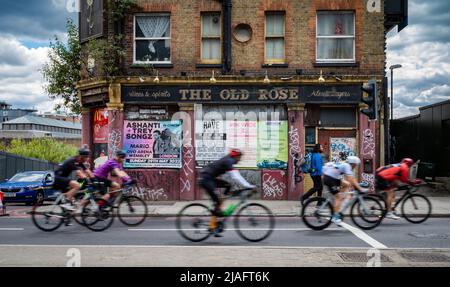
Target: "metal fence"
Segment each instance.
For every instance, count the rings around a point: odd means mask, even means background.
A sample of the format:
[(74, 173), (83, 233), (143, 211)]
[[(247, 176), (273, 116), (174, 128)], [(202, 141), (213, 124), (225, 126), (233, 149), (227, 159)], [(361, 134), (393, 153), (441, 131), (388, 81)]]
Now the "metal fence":
[(55, 170), (58, 165), (50, 162), (36, 159), (27, 158), (7, 153), (0, 151), (0, 181), (11, 178), (13, 176), (17, 173), (21, 172), (32, 171), (44, 171), (51, 170), (51, 171)]

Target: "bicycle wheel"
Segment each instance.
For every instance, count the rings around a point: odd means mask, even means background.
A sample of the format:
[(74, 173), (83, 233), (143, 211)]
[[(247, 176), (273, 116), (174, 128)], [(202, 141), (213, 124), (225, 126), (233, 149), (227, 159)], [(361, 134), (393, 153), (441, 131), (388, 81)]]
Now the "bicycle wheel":
[(418, 194), (412, 194), (407, 197), (403, 200), (401, 208), (402, 214), (406, 220), (414, 224), (424, 223), (430, 216), (432, 211), (432, 207), (431, 203), (428, 198), (422, 195)]
[(383, 216), (385, 212), (383, 205), (381, 204), (379, 200), (372, 196), (363, 196), (362, 200), (358, 200), (354, 202), (351, 208), (350, 215), (352, 222), (360, 228), (365, 230), (369, 230), (373, 229), (379, 225), (383, 219)]
[(109, 203), (102, 199), (94, 199), (95, 205), (92, 204), (92, 202), (87, 203), (84, 207), (81, 215), (82, 221), (87, 228), (91, 230), (96, 232), (100, 232), (105, 230), (109, 228), (112, 224), (114, 220), (113, 209)]
[(43, 231), (47, 232), (51, 232), (56, 230), (62, 225), (65, 218), (65, 212), (62, 207), (58, 205), (44, 206), (35, 205), (32, 210), (31, 215), (32, 221), (36, 227)]
[(186, 239), (193, 242), (200, 242), (205, 240), (210, 237), (212, 233), (210, 232), (209, 228), (209, 224), (212, 214), (211, 210), (206, 206), (202, 204), (190, 204), (182, 209), (178, 214), (176, 220), (176, 227), (181, 236)]
[(118, 208), (118, 217), (120, 221), (124, 224), (128, 226), (137, 226), (141, 224), (146, 220), (148, 212), (147, 206), (144, 200), (136, 196), (126, 196), (120, 201)]
[(309, 198), (303, 205), (301, 213), (301, 217), (306, 226), (314, 230), (323, 230), (328, 227), (331, 223), (333, 212), (333, 207), (330, 202), (326, 201), (327, 200), (323, 198), (318, 197), (314, 198)]
[(265, 206), (260, 204), (254, 203), (250, 203), (242, 207), (237, 213), (234, 220), (235, 227), (237, 232), (240, 237), (248, 241), (253, 242), (259, 242), (264, 240), (270, 236), (275, 226), (275, 218), (272, 212)]

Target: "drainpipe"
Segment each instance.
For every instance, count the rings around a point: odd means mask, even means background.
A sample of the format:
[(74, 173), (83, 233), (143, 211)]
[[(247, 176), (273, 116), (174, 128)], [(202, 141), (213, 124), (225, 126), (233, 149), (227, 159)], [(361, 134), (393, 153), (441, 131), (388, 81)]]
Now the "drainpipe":
[(223, 20), (222, 19), (223, 27), (223, 40), (222, 49), (223, 53), (222, 68), (224, 74), (225, 74), (231, 71), (232, 57), (231, 33), (232, 5), (232, 0), (222, 0)]

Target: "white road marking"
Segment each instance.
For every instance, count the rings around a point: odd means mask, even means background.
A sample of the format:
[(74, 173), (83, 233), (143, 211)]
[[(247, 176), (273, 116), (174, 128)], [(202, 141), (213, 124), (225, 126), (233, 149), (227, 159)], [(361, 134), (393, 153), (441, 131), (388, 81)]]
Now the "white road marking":
[(24, 228), (0, 228), (0, 231), (24, 231)]
[(368, 235), (360, 229), (354, 227), (346, 223), (342, 222), (340, 225), (351, 232), (356, 236), (374, 248), (379, 249), (388, 249), (388, 247), (384, 245)]
[[(128, 229), (128, 231), (146, 232), (161, 231), (178, 231), (178, 229)], [(312, 231), (311, 229), (307, 228), (279, 228), (277, 229), (272, 230), (274, 231)], [(252, 229), (241, 229), (239, 230), (248, 231), (265, 231), (268, 229), (260, 229), (254, 228)], [(330, 228), (326, 230), (337, 231), (341, 231), (344, 229), (340, 228)], [(225, 230), (229, 231), (235, 231), (238, 229), (232, 228), (230, 228)], [(184, 229), (182, 230), (189, 231), (194, 231), (199, 229)]]

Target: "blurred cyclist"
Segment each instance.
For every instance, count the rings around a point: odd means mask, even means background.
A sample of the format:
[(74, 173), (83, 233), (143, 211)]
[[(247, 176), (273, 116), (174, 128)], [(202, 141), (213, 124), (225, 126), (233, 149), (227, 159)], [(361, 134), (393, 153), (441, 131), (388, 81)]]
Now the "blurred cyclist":
[(328, 187), (331, 193), (335, 196), (334, 213), (332, 218), (332, 222), (339, 225), (342, 221), (342, 214), (340, 214), (341, 201), (343, 200), (342, 196), (345, 192), (349, 191), (350, 186), (351, 187), (365, 193), (369, 191), (362, 188), (359, 184), (356, 179), (353, 171), (356, 167), (360, 165), (361, 161), (358, 157), (354, 156), (349, 156), (346, 160), (346, 162), (336, 163), (328, 163), (324, 168), (323, 172), (324, 176), (323, 177), (324, 184)]
[(107, 193), (107, 188), (111, 188), (111, 193), (120, 189), (120, 185), (116, 182), (110, 181), (109, 176), (113, 174), (118, 177), (122, 179), (125, 184), (130, 184), (134, 182), (128, 174), (123, 170), (122, 165), (126, 157), (126, 153), (120, 150), (116, 152), (116, 153), (114, 158), (105, 162), (105, 163), (96, 169), (94, 173), (96, 181), (101, 184), (105, 188), (101, 191), (104, 195), (102, 198), (107, 202), (111, 197), (109, 193)]
[(85, 163), (88, 159), (91, 153), (89, 149), (85, 148), (81, 148), (78, 152), (78, 155), (67, 160), (62, 163), (55, 172), (54, 185), (54, 190), (59, 190), (65, 194), (68, 203), (61, 206), (65, 208), (72, 211), (76, 209), (72, 203), (74, 199), (75, 194), (79, 191), (81, 187), (80, 183), (76, 181), (71, 179), (71, 175), (75, 170), (77, 179), (84, 179), (93, 178), (94, 176), (88, 168)]
[(402, 182), (406, 184), (415, 184), (409, 181), (409, 175), (410, 167), (413, 166), (414, 162), (411, 158), (405, 158), (399, 163), (381, 167), (376, 171), (376, 189), (386, 192), (387, 196), (386, 202), (387, 204), (387, 211), (386, 218), (388, 218), (396, 220), (400, 219), (392, 210), (392, 205), (395, 195), (395, 190), (399, 185)]
[[(204, 188), (214, 203), (214, 210), (213, 217), (210, 224), (210, 230), (216, 230), (217, 226), (217, 217), (223, 217), (222, 206), (222, 201), (216, 192), (216, 188), (226, 188), (225, 194), (228, 195), (230, 191), (231, 187), (230, 183), (218, 178), (219, 177), (225, 174), (229, 174), (234, 181), (244, 188), (252, 189), (256, 190), (256, 186), (252, 185), (245, 180), (239, 172), (233, 167), (240, 161), (243, 154), (239, 149), (232, 149), (229, 154), (221, 159), (214, 162), (207, 166), (201, 171), (199, 181), (200, 186)], [(220, 235), (216, 234), (217, 238)]]

